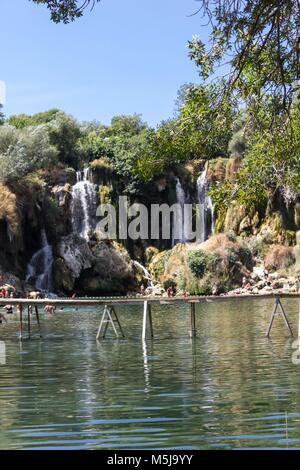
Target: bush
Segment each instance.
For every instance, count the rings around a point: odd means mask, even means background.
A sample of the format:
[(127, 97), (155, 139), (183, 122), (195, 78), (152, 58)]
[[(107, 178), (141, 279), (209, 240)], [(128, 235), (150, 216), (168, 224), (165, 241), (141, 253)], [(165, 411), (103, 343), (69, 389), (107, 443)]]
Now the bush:
[(112, 172), (113, 168), (111, 161), (106, 157), (102, 157), (94, 160), (90, 162), (90, 165), (89, 165), (91, 169), (106, 171)]
[(271, 270), (286, 269), (290, 267), (294, 264), (296, 260), (294, 250), (292, 247), (285, 246), (279, 245), (272, 245), (269, 249), (266, 255), (264, 262), (266, 269)]
[(37, 169), (54, 165), (57, 158), (57, 152), (54, 146), (51, 145), (46, 126), (42, 125), (34, 127), (29, 127), (19, 130), (11, 126), (4, 125), (0, 127), (0, 182), (9, 182), (20, 178)]
[(16, 196), (7, 186), (0, 184), (0, 220), (4, 219), (6, 221), (8, 234), (10, 239), (17, 234), (20, 228), (20, 219), (19, 212), (17, 206), (17, 201)]
[(206, 271), (207, 267), (207, 263), (206, 256), (204, 252), (200, 250), (194, 250), (188, 252), (188, 264), (191, 271), (197, 278), (202, 278), (204, 275)]
[(172, 287), (175, 291), (177, 287), (177, 285), (174, 279), (170, 278), (166, 279), (163, 283), (163, 286), (166, 291), (169, 287)]

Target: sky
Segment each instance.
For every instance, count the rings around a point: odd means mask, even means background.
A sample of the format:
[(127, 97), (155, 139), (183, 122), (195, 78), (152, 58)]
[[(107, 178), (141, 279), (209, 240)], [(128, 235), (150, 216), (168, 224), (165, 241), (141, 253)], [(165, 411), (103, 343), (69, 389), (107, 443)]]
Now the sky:
[(139, 113), (153, 127), (163, 120), (173, 116), (177, 92), (181, 85), (188, 82), (200, 82), (194, 63), (188, 57), (187, 41), (196, 33), (207, 42), (208, 34), (199, 15), (188, 17), (200, 7), (196, 0), (102, 0), (91, 12), (87, 9), (83, 17), (68, 25), (51, 23), (49, 12), (45, 6), (34, 4), (28, 0), (0, 0), (1, 47), (0, 52), (0, 79), (6, 84), (6, 101), (4, 109), (6, 116), (21, 113), (31, 114), (53, 108), (59, 108), (71, 114), (80, 121), (96, 120), (108, 125), (114, 115)]

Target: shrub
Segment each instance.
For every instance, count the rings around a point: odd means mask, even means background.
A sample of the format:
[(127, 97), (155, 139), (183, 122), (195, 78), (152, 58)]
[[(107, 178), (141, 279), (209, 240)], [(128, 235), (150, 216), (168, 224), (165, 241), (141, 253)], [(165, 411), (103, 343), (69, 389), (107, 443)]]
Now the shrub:
[(207, 263), (206, 256), (204, 252), (200, 250), (194, 250), (188, 252), (188, 264), (191, 271), (197, 278), (202, 278), (204, 275), (206, 271), (207, 267)]
[(0, 220), (4, 219), (7, 223), (7, 227), (8, 235), (10, 239), (17, 234), (20, 227), (20, 219), (18, 210), (17, 205), (16, 195), (10, 191), (10, 189), (4, 185), (0, 184)]
[(175, 291), (177, 287), (177, 285), (174, 279), (170, 278), (166, 279), (163, 283), (163, 286), (166, 291), (169, 287), (172, 287)]
[(112, 172), (113, 168), (111, 161), (106, 157), (102, 157), (94, 160), (89, 164), (90, 168), (97, 170), (99, 170), (98, 169), (103, 171)]
[(46, 126), (42, 125), (34, 127), (29, 127), (19, 130), (11, 126), (3, 125), (0, 129), (0, 182), (4, 183), (18, 179), (24, 176), (30, 172), (43, 167), (52, 166), (56, 162), (57, 152), (53, 145), (50, 142)]
[(296, 260), (294, 250), (292, 247), (285, 246), (279, 245), (274, 245), (269, 248), (264, 261), (265, 267), (269, 270), (287, 269), (294, 264)]

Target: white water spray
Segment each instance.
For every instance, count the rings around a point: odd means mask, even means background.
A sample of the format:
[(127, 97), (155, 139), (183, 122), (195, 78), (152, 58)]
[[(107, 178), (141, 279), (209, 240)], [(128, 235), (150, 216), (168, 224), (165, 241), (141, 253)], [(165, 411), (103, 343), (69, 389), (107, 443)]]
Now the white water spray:
[(45, 292), (52, 292), (52, 276), (53, 256), (52, 247), (49, 245), (44, 227), (41, 231), (41, 247), (33, 256), (28, 264), (27, 269), (26, 282), (27, 282), (33, 285), (38, 289)]
[(214, 233), (214, 222), (213, 205), (211, 197), (207, 194), (208, 192), (207, 167), (206, 167), (199, 177), (197, 181), (197, 190), (199, 210), (200, 234), (200, 243), (206, 240), (210, 235)]
[(147, 269), (140, 263), (138, 261), (134, 260), (133, 263), (136, 267), (142, 271), (143, 271), (145, 279), (147, 279), (149, 286), (149, 287), (153, 288), (154, 286), (151, 276)]
[(88, 240), (90, 231), (96, 227), (96, 214), (98, 203), (98, 199), (97, 186), (90, 181), (90, 168), (85, 168), (82, 173), (81, 171), (76, 172), (77, 178), (77, 183), (73, 186), (72, 195), (72, 220), (73, 232), (78, 234)]
[(185, 192), (178, 177), (175, 178), (176, 182), (176, 200), (179, 205), (180, 205), (181, 211), (181, 215), (180, 219), (182, 224), (181, 229), (179, 232), (181, 235), (180, 239), (175, 240), (174, 235), (175, 230), (174, 223), (173, 224), (173, 233), (172, 246), (173, 246), (177, 243), (185, 243), (188, 241), (189, 237), (189, 231), (188, 229), (189, 225), (187, 219), (186, 221), (185, 205), (189, 203), (189, 194), (185, 193)]

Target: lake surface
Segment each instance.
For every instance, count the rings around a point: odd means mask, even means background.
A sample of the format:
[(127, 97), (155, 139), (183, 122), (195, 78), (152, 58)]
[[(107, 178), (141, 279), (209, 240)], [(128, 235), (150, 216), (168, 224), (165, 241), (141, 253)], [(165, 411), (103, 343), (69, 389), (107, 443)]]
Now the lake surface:
[[(276, 318), (271, 341), (264, 336), (273, 305), (273, 300), (242, 300), (196, 305), (198, 337), (194, 340), (189, 338), (188, 306), (153, 306), (153, 315), (155, 339), (143, 344), (141, 340), (142, 318), (142, 306), (119, 307), (120, 319), (126, 334), (126, 340), (107, 339), (97, 343), (95, 339), (100, 318), (99, 311), (84, 308), (77, 312), (66, 309), (49, 317), (42, 316), (43, 339), (39, 339), (34, 321), (32, 339), (19, 342), (17, 318), (10, 316), (8, 325), (0, 325), (0, 347), (6, 346), (6, 356), (0, 355), (0, 449), (210, 449), (257, 448), (300, 448), (300, 366), (292, 363), (293, 344), (280, 317)], [(295, 332), (297, 332), (299, 300), (283, 300)]]

